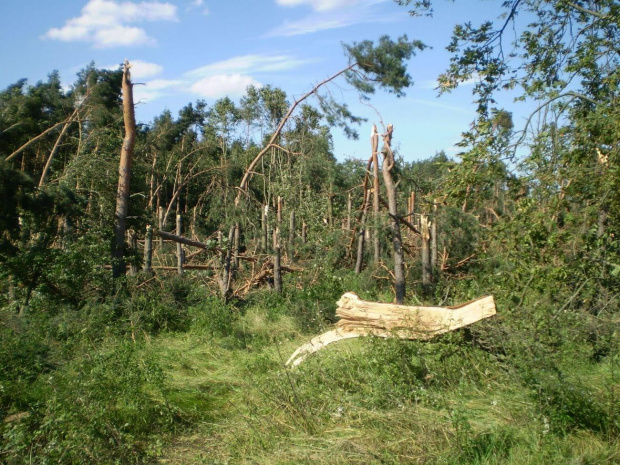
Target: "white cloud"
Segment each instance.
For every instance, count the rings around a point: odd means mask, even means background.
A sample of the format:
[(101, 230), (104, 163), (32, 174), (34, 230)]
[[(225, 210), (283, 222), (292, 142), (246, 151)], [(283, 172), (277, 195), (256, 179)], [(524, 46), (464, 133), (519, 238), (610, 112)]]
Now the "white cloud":
[(208, 8), (204, 8), (202, 12), (205, 16), (210, 14), (210, 10)]
[(292, 69), (303, 65), (312, 62), (311, 60), (300, 60), (287, 55), (260, 55), (255, 54), (235, 57), (198, 68), (186, 73), (187, 76), (194, 77), (208, 76), (215, 74), (228, 74), (276, 72)]
[(147, 62), (140, 60), (129, 60), (131, 65), (131, 74), (134, 79), (139, 78), (147, 78), (155, 76), (161, 74), (163, 71), (163, 66), (153, 63)]
[(202, 79), (192, 84), (190, 88), (191, 92), (199, 95), (205, 98), (211, 98), (215, 99), (227, 96), (232, 97), (238, 97), (243, 95), (249, 85), (259, 87), (263, 85), (250, 76), (238, 74), (217, 74)]
[(63, 27), (50, 29), (43, 37), (44, 38), (69, 42), (77, 41), (92, 42), (97, 48), (103, 48), (125, 46), (152, 45), (156, 43), (155, 39), (148, 36), (145, 30), (141, 28), (126, 26), (131, 23), (162, 21), (177, 21), (177, 7), (173, 4), (156, 1), (145, 1), (138, 3), (128, 1), (120, 3), (115, 0), (91, 0), (83, 7), (81, 16), (67, 20)]
[[(276, 0), (282, 4), (286, 4), (291, 6), (304, 3), (311, 3), (316, 11), (298, 21), (286, 21), (280, 26), (268, 32), (266, 37), (286, 37), (307, 34), (325, 30), (341, 28), (357, 24), (367, 23), (390, 22), (401, 19), (404, 15), (387, 15), (371, 7), (377, 4), (383, 3), (387, 0)], [(326, 11), (335, 9), (339, 11)]]
[(276, 0), (277, 4), (282, 6), (291, 7), (307, 4), (313, 9), (317, 11), (326, 11), (338, 9), (345, 7), (353, 6), (361, 2), (361, 0)]
[(195, 7), (199, 7), (203, 5), (204, 4), (204, 0), (193, 0), (191, 3), (191, 5)]
[(108, 48), (128, 46), (153, 45), (156, 43), (154, 39), (148, 36), (144, 30), (136, 27), (122, 26), (114, 26), (116, 27), (107, 28), (96, 31), (93, 36), (95, 45), (98, 48)]

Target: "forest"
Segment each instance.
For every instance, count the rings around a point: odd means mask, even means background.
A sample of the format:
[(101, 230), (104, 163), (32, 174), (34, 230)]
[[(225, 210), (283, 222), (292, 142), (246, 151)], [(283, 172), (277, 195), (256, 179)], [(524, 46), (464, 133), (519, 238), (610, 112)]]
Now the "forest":
[[(403, 96), (411, 82), (406, 65), (428, 46), (405, 36), (344, 45), (343, 67), (296, 98), (277, 86), (249, 87), (240, 101), (190, 102), (176, 114), (166, 110), (150, 122), (135, 122), (130, 61), (114, 71), (87, 65), (66, 90), (57, 72), (34, 84), (23, 79), (0, 91), (0, 464), (597, 464), (620, 463), (620, 6), (615, 0), (506, 0), (504, 16), (481, 24), (457, 24), (449, 46), (450, 66), (438, 78), (440, 96), (474, 78), (475, 120), (463, 132), (457, 157), (440, 150), (421, 161), (406, 162), (396, 142), (405, 128), (389, 125), (389, 109), (377, 109), (387, 120), (364, 121), (331, 95), (330, 85), (347, 85), (369, 102), (376, 90)], [(496, 316), (425, 341), (366, 337), (332, 345), (293, 368), (284, 364), (295, 349), (336, 324), (336, 301), (349, 290), (372, 302), (451, 306), (492, 294), (498, 311)], [(367, 158), (338, 161), (331, 139), (335, 130), (354, 138), (370, 133)], [(520, 100), (532, 102), (532, 113), (524, 124), (514, 122), (511, 108), (496, 105), (503, 91), (517, 92)], [(397, 0), (412, 16), (433, 14), (433, 1)]]

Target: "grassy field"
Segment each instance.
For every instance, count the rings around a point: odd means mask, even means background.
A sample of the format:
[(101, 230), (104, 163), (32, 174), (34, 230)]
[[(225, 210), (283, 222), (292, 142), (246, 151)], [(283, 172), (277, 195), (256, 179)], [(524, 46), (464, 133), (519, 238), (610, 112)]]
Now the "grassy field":
[[(237, 321), (235, 334), (225, 338), (205, 336), (201, 331), (160, 336), (148, 343), (145, 349), (153, 352), (168, 376), (166, 397), (187, 415), (188, 427), (166, 439), (158, 462), (168, 464), (370, 464), (591, 464), (620, 463), (620, 452), (617, 438), (593, 427), (567, 426), (566, 412), (549, 409), (550, 399), (522, 385), (518, 376), (485, 351), (463, 344), (459, 334), (428, 343), (366, 339), (341, 342), (311, 357), (296, 369), (287, 369), (283, 363), (295, 349), (310, 338), (296, 331), (294, 321), (288, 316), (268, 317), (251, 309)], [(575, 366), (570, 374), (591, 394), (604, 398), (619, 386), (609, 384), (612, 375), (608, 363)]]

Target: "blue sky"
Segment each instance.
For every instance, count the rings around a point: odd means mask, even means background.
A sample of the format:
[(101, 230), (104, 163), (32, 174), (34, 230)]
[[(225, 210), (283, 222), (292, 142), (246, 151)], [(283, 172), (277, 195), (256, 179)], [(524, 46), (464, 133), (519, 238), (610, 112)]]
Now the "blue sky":
[[(374, 121), (395, 124), (394, 140), (407, 161), (426, 158), (443, 149), (450, 155), (459, 151), (454, 145), (473, 119), (475, 107), (470, 85), (464, 85), (451, 94), (437, 98), (436, 77), (448, 66), (449, 56), (445, 50), (454, 24), (468, 20), (475, 23), (499, 16), (499, 1), (486, 0), (436, 1), (434, 18), (410, 17), (406, 9), (389, 0), (140, 0), (1, 0), (0, 13), (4, 23), (0, 31), (0, 89), (24, 77), (34, 84), (55, 69), (60, 72), (63, 83), (70, 84), (78, 71), (92, 61), (99, 67), (114, 67), (126, 58), (133, 62), (134, 81), (145, 85), (136, 86), (137, 114), (139, 121), (147, 122), (167, 108), (175, 114), (183, 105), (202, 98), (209, 104), (226, 95), (237, 101), (248, 84), (279, 86), (291, 97), (302, 95), (316, 84), (348, 65), (340, 44), (368, 39), (375, 40), (385, 33), (395, 37), (403, 34), (422, 40), (433, 48), (419, 53), (409, 64), (409, 73), (416, 83), (402, 99), (380, 92), (370, 102), (372, 107), (360, 104), (357, 94), (340, 81), (329, 88), (336, 99), (349, 104), (355, 114), (369, 118), (368, 122), (359, 128), (360, 141), (349, 141), (336, 128), (334, 132), (334, 153), (340, 161), (348, 157), (368, 159), (370, 127)], [(514, 113), (517, 125), (522, 111), (508, 99), (500, 103)]]

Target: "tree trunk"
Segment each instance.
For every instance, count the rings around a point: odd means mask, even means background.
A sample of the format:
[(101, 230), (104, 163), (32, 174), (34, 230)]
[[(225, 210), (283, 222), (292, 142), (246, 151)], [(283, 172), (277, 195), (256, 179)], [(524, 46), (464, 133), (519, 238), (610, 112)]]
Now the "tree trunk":
[(152, 243), (153, 229), (151, 225), (147, 225), (145, 238), (144, 253), (144, 271), (148, 273), (152, 272)]
[[(177, 242), (177, 271), (180, 277), (183, 275), (184, 254), (181, 242)], [(182, 236), (182, 219), (181, 215), (176, 215), (176, 236)]]
[(363, 265), (363, 261), (365, 240), (366, 231), (365, 228), (366, 215), (369, 199), (370, 192), (366, 191), (363, 202), (362, 207), (362, 213), (361, 215), (358, 233), (358, 239), (357, 254), (355, 272), (357, 274), (361, 273)]
[(389, 210), (391, 222), (391, 227), (394, 255), (395, 295), (395, 302), (398, 304), (403, 304), (406, 290), (402, 242), (398, 212), (397, 205), (396, 186), (392, 176), (392, 169), (395, 163), (394, 156), (391, 147), (391, 143), (393, 131), (393, 127), (390, 123), (387, 128), (387, 132), (383, 137), (384, 142), (383, 153), (384, 158), (383, 163), (383, 175), (387, 193)]
[(130, 189), (130, 183), (132, 160), (136, 137), (136, 128), (133, 97), (133, 85), (131, 81), (129, 61), (125, 60), (122, 81), (123, 105), (123, 114), (125, 130), (125, 134), (122, 146), (119, 167), (119, 176), (115, 214), (115, 239), (112, 256), (113, 262), (113, 277), (117, 278), (126, 273), (124, 257), (125, 235)]
[(275, 293), (282, 294), (282, 284), (281, 261), (281, 252), (280, 245), (279, 228), (276, 227), (273, 234), (273, 246), (274, 250), (273, 263), (274, 289)]
[(267, 204), (262, 207), (261, 223), (262, 229), (261, 244), (262, 252), (267, 253), (269, 248), (268, 241), (268, 206)]
[(433, 203), (433, 219), (431, 223), (431, 241), (430, 245), (431, 253), (430, 264), (432, 272), (436, 272), (437, 268), (437, 233), (438, 215), (438, 211), (437, 200), (435, 199)]
[[(232, 278), (231, 261), (232, 263), (232, 245), (236, 227), (233, 225), (229, 231), (228, 242), (225, 249), (221, 250), (221, 273), (219, 281), (220, 291), (222, 297), (226, 302), (230, 296), (230, 293)], [(221, 248), (221, 231), (218, 236)]]
[(430, 248), (430, 228), (428, 217), (422, 214), (420, 220), (421, 224), (422, 244), (421, 250), (422, 272), (422, 282), (425, 287), (427, 287), (431, 284), (432, 276), (432, 272)]
[(289, 259), (292, 263), (295, 259), (295, 250), (296, 220), (295, 211), (293, 210), (290, 214), (289, 235), (288, 239), (289, 253)]
[(236, 222), (234, 228), (235, 228), (234, 233), (234, 254), (233, 265), (236, 271), (239, 267), (239, 263), (240, 259), (239, 258), (241, 246), (240, 229), (240, 222)]
[(373, 241), (374, 263), (378, 264), (380, 260), (380, 238), (379, 231), (380, 227), (379, 208), (379, 181), (378, 150), (378, 138), (377, 127), (373, 124), (371, 139), (373, 171)]
[(135, 231), (130, 230), (129, 234), (130, 242), (130, 246), (134, 259), (130, 265), (130, 275), (135, 276), (138, 272), (138, 267), (135, 260), (137, 258), (138, 240)]

